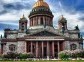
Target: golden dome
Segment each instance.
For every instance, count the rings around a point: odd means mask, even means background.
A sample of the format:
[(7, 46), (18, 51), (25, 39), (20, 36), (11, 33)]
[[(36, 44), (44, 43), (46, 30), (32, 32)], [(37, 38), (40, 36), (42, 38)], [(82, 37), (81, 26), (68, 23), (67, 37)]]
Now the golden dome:
[(45, 2), (43, 0), (39, 0), (34, 4), (33, 8), (43, 6), (49, 8), (49, 5)]

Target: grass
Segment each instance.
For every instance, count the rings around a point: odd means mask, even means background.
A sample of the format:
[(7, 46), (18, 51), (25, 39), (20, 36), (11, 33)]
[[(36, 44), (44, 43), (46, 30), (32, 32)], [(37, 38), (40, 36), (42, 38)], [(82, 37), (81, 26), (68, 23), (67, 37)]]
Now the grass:
[(40, 60), (38, 61), (0, 61), (1, 62), (84, 62), (83, 60), (76, 60), (70, 61), (72, 60), (68, 61), (70, 60), (67, 61), (65, 61), (59, 60), (61, 61), (55, 60), (51, 60), (53, 61), (49, 60), (51, 61), (45, 60), (46, 61)]

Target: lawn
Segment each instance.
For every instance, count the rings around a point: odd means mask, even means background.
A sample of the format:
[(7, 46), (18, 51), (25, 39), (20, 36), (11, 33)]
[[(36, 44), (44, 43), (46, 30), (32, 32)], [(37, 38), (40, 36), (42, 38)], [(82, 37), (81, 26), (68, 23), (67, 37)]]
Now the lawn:
[(38, 61), (0, 61), (1, 62), (84, 62), (83, 60), (79, 60), (67, 61), (63, 61), (59, 60), (61, 61), (56, 60), (50, 61), (45, 60), (45, 61), (40, 60)]

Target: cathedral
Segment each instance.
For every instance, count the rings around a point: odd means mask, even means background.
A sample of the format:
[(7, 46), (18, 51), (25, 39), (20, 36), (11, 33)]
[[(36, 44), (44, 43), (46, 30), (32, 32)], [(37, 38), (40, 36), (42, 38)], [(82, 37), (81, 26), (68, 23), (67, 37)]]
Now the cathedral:
[(54, 58), (58, 57), (58, 54), (60, 51), (69, 50), (83, 49), (83, 39), (81, 35), (80, 36), (80, 31), (78, 26), (74, 26), (76, 27), (72, 30), (69, 30), (67, 27), (67, 22), (68, 22), (64, 16), (61, 16), (58, 21), (58, 28), (54, 28), (53, 25), (53, 18), (54, 16), (51, 10), (50, 9), (49, 5), (43, 0), (38, 0), (34, 5), (29, 15), (28, 14), (29, 22), (29, 27), (27, 27), (28, 21), (25, 17), (24, 14), (22, 18), (20, 18), (19, 23), (19, 29), (15, 30), (11, 29), (8, 28), (4, 29), (4, 37), (0, 39), (1, 43), (0, 46), (1, 44), (0, 50), (0, 54), (7, 54), (8, 52), (23, 53), (23, 54), (26, 53), (31, 53), (35, 56), (33, 57), (39, 58), (37, 57), (44, 58), (48, 58), (46, 57)]

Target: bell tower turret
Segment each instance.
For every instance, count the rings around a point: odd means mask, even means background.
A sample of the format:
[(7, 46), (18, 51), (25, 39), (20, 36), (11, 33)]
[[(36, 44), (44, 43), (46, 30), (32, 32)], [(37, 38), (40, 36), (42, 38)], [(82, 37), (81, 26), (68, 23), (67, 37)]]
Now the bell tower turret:
[(58, 22), (59, 30), (67, 30), (67, 20), (62, 16), (64, 15), (62, 15)]
[(24, 15), (22, 16), (24, 17), (20, 18), (19, 23), (19, 31), (22, 32), (26, 32), (27, 28), (27, 20)]

